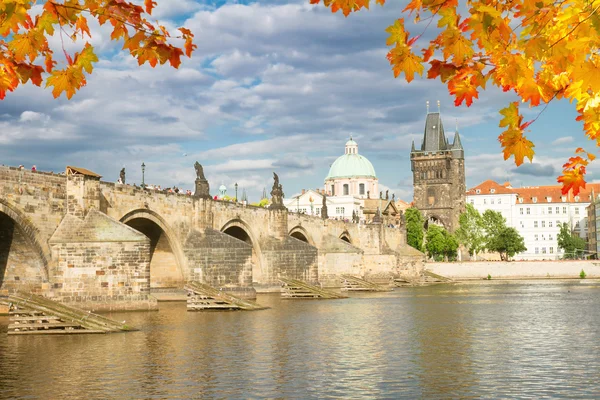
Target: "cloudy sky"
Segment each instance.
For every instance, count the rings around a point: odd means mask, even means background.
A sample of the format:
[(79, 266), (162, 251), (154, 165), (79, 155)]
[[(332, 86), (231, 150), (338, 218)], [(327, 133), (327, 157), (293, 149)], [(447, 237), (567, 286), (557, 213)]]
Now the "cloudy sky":
[[(213, 194), (222, 182), (232, 195), (234, 182), (247, 191), (250, 201), (257, 201), (265, 186), (269, 192), (273, 170), (278, 173), (288, 198), (304, 188), (320, 188), (332, 162), (343, 153), (345, 142), (351, 134), (359, 144), (359, 151), (373, 163), (383, 190), (389, 188), (398, 197), (412, 201), (412, 177), (409, 161), (411, 141), (421, 142), (428, 99), (434, 111), (439, 99), (445, 129), (451, 140), (457, 123), (466, 155), (467, 187), (472, 187), (487, 179), (510, 180), (514, 186), (554, 184), (564, 162), (580, 146), (595, 152), (593, 144), (584, 140), (581, 125), (575, 121), (574, 104), (554, 102), (530, 128), (537, 155), (533, 163), (516, 168), (511, 160), (504, 162), (499, 145), (498, 110), (516, 98), (495, 89), (488, 90), (470, 107), (454, 107), (445, 85), (435, 81), (394, 79), (386, 59), (385, 28), (400, 16), (401, 4), (395, 2), (347, 17), (305, 0), (265, 2), (199, 2), (191, 0), (159, 0), (154, 15), (169, 27), (185, 26), (193, 31), (198, 50), (176, 70), (168, 66), (138, 67), (136, 61), (120, 50), (122, 43), (109, 41), (110, 29), (90, 23), (93, 44), (100, 58), (86, 86), (70, 100), (52, 98), (51, 91), (26, 84), (0, 102), (0, 164), (36, 166), (41, 170), (62, 172), (67, 164), (85, 167), (103, 175), (103, 180), (116, 181), (122, 166), (126, 168), (128, 182), (141, 183), (141, 162), (146, 164), (146, 183), (192, 188), (195, 175), (193, 165), (196, 160), (203, 164)], [(589, 182), (600, 176), (599, 166), (590, 167)], [(77, 51), (84, 43), (66, 44), (68, 50)], [(538, 110), (525, 110), (533, 118)], [(52, 40), (57, 47), (60, 37)]]

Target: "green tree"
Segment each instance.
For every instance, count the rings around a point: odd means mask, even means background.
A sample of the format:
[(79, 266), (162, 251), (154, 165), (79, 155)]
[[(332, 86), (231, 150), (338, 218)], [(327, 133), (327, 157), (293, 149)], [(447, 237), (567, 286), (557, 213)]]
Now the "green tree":
[(250, 204), (253, 206), (261, 207), (265, 207), (269, 203), (269, 199), (265, 198), (264, 198), (259, 201), (261, 202), (257, 202)]
[(564, 259), (572, 259), (581, 257), (586, 244), (584, 240), (578, 236), (574, 235), (571, 230), (568, 223), (564, 223), (560, 224), (560, 231), (557, 237), (558, 247), (564, 251)]
[(443, 228), (432, 223), (428, 228), (426, 236), (426, 242), (425, 246), (427, 251), (428, 256), (437, 261), (446, 260), (455, 260), (457, 256), (458, 241), (454, 235), (448, 232)]
[(427, 231), (426, 236), (426, 242), (425, 247), (427, 251), (428, 256), (432, 258), (437, 261), (441, 261), (445, 255), (446, 247), (446, 238), (444, 234), (444, 229), (439, 226), (434, 224), (430, 224)]
[(486, 210), (482, 216), (482, 221), (483, 225), (486, 235), (486, 242), (491, 238), (497, 237), (506, 227), (506, 220), (501, 213), (496, 211), (490, 210)]
[(485, 248), (485, 233), (482, 216), (471, 204), (466, 204), (466, 211), (459, 216), (459, 227), (456, 232), (456, 237), (459, 243), (464, 245), (468, 250), (470, 255), (476, 257), (477, 253), (481, 251)]
[(457, 259), (457, 250), (459, 246), (458, 240), (456, 236), (444, 230), (445, 247), (444, 252), (445, 257), (447, 261), (453, 261)]
[(502, 261), (507, 261), (516, 254), (527, 250), (524, 244), (524, 239), (515, 228), (509, 227), (504, 227), (500, 232), (495, 235), (490, 237), (486, 247), (489, 251), (498, 252), (500, 255)]
[(420, 251), (423, 251), (423, 244), (424, 232), (423, 228), (424, 220), (422, 215), (418, 209), (413, 207), (409, 207), (405, 212), (405, 216), (407, 235), (407, 243), (412, 247)]

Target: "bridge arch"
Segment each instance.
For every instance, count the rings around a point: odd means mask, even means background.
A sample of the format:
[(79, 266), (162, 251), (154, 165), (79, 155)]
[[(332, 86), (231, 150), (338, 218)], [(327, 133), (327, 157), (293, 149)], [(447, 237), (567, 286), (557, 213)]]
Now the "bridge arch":
[(261, 260), (262, 260), (262, 254), (257, 237), (250, 227), (250, 225), (240, 218), (237, 218), (226, 222), (220, 230), (221, 232), (243, 241), (252, 246), (252, 271), (253, 281), (261, 281), (263, 272)]
[(347, 242), (348, 243), (352, 244), (352, 238), (348, 231), (346, 230), (340, 234), (339, 238), (342, 240)]
[(0, 199), (0, 288), (5, 288), (4, 281), (9, 263), (16, 266), (13, 272), (13, 283), (18, 279), (19, 286), (40, 284), (49, 281), (49, 262), (51, 258), (48, 250), (42, 246), (38, 231), (29, 219), (3, 199)]
[(150, 289), (183, 287), (186, 277), (184, 268), (185, 264), (185, 259), (181, 245), (174, 231), (160, 215), (154, 211), (147, 209), (135, 209), (124, 215), (119, 221), (142, 233), (148, 237), (151, 242), (150, 255)]
[(446, 229), (445, 225), (442, 219), (436, 215), (431, 215), (426, 216), (423, 226), (426, 231), (430, 225), (437, 225), (445, 229)]
[(311, 236), (305, 228), (299, 225), (294, 227), (288, 232), (290, 236), (300, 240), (311, 245), (312, 246), (314, 246), (314, 242)]

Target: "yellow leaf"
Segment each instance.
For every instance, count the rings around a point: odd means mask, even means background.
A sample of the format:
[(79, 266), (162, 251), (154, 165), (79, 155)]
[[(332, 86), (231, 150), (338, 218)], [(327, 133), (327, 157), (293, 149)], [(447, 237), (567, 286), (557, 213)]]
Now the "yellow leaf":
[(396, 43), (404, 44), (406, 41), (406, 37), (407, 35), (404, 28), (404, 21), (401, 17), (400, 19), (396, 20), (394, 24), (388, 27), (385, 31), (390, 34), (390, 35), (386, 41), (386, 45), (390, 46)]
[(422, 58), (414, 54), (404, 45), (398, 45), (388, 53), (388, 59), (392, 67), (395, 77), (399, 76), (401, 72), (404, 72), (406, 81), (411, 82), (414, 78), (414, 74), (418, 73), (421, 77), (425, 68), (422, 64)]
[(55, 98), (59, 97), (64, 90), (66, 92), (66, 96), (69, 100), (81, 86), (85, 83), (85, 79), (81, 69), (74, 66), (70, 66), (63, 70), (56, 70), (52, 72), (50, 77), (47, 78), (46, 83), (46, 87), (52, 86), (53, 88), (52, 93)]
[(74, 65), (85, 70), (88, 73), (92, 73), (93, 67), (91, 62), (98, 62), (98, 58), (93, 51), (93, 47), (87, 42), (82, 52), (76, 56), (74, 61)]

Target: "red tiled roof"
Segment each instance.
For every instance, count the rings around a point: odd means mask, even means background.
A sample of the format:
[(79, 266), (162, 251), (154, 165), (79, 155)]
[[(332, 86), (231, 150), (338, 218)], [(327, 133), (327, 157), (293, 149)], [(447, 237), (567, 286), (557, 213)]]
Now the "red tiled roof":
[[(479, 195), (500, 194), (514, 194), (514, 189), (506, 187), (497, 183), (497, 182), (491, 180), (487, 180), (482, 183), (474, 188), (470, 189), (465, 193), (468, 195)], [(480, 192), (477, 193), (478, 188)], [(494, 191), (492, 194), (492, 188)]]
[[(562, 203), (562, 185), (552, 185), (531, 187), (511, 188), (509, 181), (501, 185), (491, 180), (487, 180), (475, 187), (470, 189), (465, 194), (469, 196), (477, 195), (504, 194), (516, 194), (518, 204), (547, 203)], [(586, 188), (581, 190), (578, 196), (573, 196), (571, 190), (566, 196), (565, 202), (570, 203), (574, 203), (578, 202), (587, 203), (591, 202), (592, 198), (592, 190), (596, 195), (600, 194), (600, 183), (587, 183)], [(522, 198), (522, 203), (518, 200)], [(476, 192), (479, 188), (479, 193)], [(494, 191), (492, 194), (492, 188)]]

